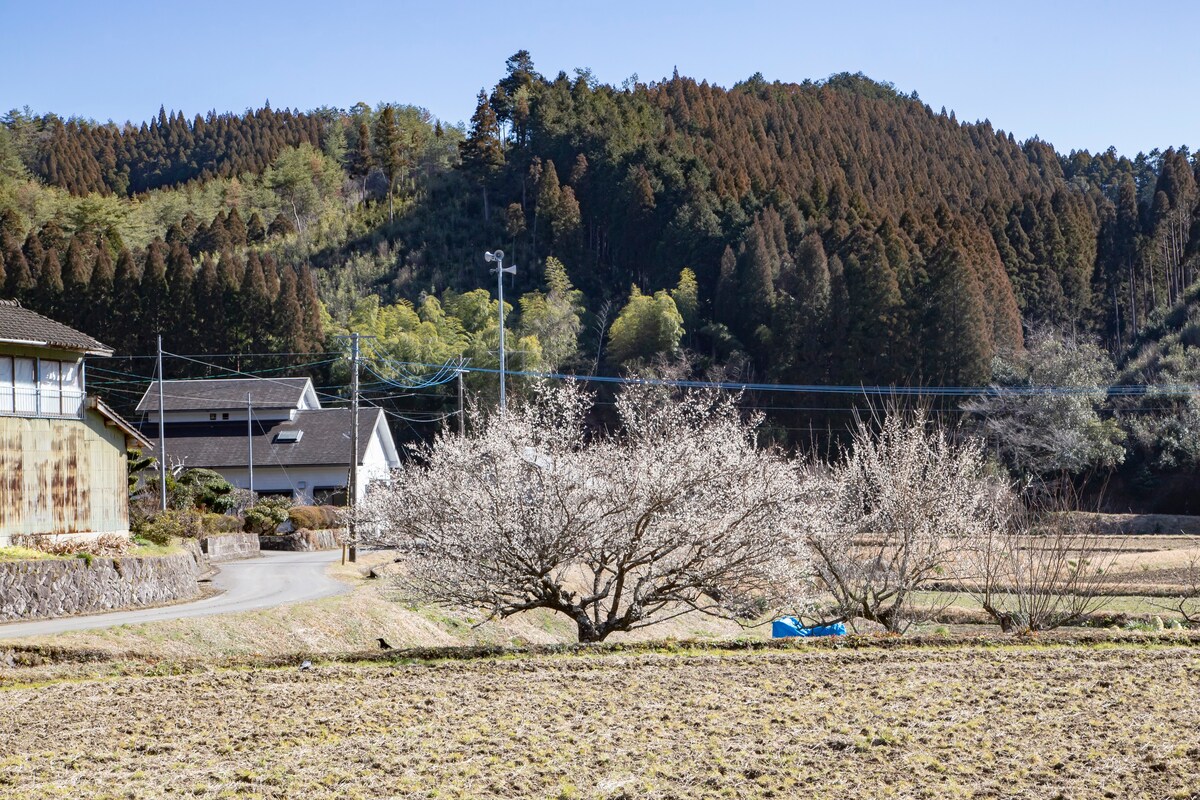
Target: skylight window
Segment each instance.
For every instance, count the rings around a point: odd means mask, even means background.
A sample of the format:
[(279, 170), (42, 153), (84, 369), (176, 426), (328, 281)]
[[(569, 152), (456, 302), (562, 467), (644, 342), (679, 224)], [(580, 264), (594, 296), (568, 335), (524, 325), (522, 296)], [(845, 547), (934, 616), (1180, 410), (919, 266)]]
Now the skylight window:
[(300, 441), (303, 434), (303, 430), (288, 430), (277, 433), (274, 439), (275, 443), (295, 443)]

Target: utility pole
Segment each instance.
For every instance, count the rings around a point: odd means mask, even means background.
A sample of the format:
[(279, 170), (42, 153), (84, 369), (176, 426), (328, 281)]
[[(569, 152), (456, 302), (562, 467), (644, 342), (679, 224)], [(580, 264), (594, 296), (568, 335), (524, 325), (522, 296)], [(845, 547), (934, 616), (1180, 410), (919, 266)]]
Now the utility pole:
[(159, 436), (158, 440), (159, 462), (161, 511), (167, 511), (167, 491), (166, 487), (167, 469), (167, 463), (165, 441), (165, 401), (164, 388), (162, 338), (160, 333), (157, 337), (157, 361), (159, 400)]
[(357, 514), (358, 492), (357, 488), (359, 441), (359, 334), (355, 331), (351, 336), (352, 379), (351, 386), (351, 448), (348, 493), (348, 500), (350, 508), (349, 529), (349, 562), (356, 562), (358, 537), (357, 522)]
[(247, 392), (247, 410), (248, 414), (247, 421), (248, 464), (249, 482), (249, 493), (254, 494), (253, 441), (252, 418), (253, 417), (252, 408), (251, 393)]
[(465, 370), (460, 366), (457, 373), (458, 411), (458, 431), (461, 436), (465, 433), (465, 405), (464, 400), (465, 396), (464, 387), (464, 374)]
[(491, 271), (498, 275), (499, 327), (499, 399), (500, 409), (502, 413), (506, 411), (506, 363), (503, 286), (503, 277), (505, 273), (514, 274), (517, 269), (515, 265), (511, 266), (506, 269), (503, 265), (504, 252), (500, 250), (485, 252), (485, 262), (494, 262), (498, 265)]

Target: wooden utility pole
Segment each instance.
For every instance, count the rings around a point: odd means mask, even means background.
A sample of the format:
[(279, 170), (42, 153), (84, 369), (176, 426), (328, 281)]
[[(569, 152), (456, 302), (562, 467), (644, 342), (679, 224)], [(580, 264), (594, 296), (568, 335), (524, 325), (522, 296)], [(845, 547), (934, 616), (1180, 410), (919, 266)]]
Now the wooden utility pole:
[(248, 489), (252, 495), (254, 491), (253, 440), (252, 419), (253, 415), (252, 406), (251, 393), (247, 392), (247, 432), (248, 454), (248, 464), (249, 484)]
[(162, 340), (161, 333), (157, 337), (157, 361), (159, 400), (159, 435), (158, 444), (161, 511), (167, 511), (167, 461), (165, 443), (165, 407)]
[(356, 562), (358, 538), (357, 521), (358, 487), (359, 421), (359, 334), (355, 331), (351, 336), (352, 379), (351, 384), (351, 449), (348, 492), (347, 496), (350, 509), (349, 522), (349, 562)]

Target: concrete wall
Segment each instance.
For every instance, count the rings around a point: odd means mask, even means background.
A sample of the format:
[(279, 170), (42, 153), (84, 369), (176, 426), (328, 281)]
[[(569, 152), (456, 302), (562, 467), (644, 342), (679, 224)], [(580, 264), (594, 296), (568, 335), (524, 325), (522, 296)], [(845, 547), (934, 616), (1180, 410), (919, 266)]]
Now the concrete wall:
[(225, 535), (206, 537), (200, 540), (201, 549), (210, 562), (219, 562), (258, 557), (261, 555), (259, 537), (252, 533), (230, 533)]
[(317, 530), (319, 531), (302, 530), (289, 533), (266, 536), (260, 536), (260, 545), (263, 550), (282, 551), (309, 551), (335, 549), (341, 546), (337, 538), (346, 532), (340, 529)]
[(94, 558), (90, 565), (83, 559), (44, 560), (0, 562), (0, 622), (45, 618), (109, 611), (125, 608), (171, 602), (195, 597), (199, 595), (197, 562), (191, 552), (168, 556), (133, 558)]
[(11, 536), (74, 533), (128, 532), (128, 491), (124, 433), (114, 427), (106, 426), (102, 417), (89, 409), (83, 419), (28, 418), (0, 416), (0, 546), (11, 544)]

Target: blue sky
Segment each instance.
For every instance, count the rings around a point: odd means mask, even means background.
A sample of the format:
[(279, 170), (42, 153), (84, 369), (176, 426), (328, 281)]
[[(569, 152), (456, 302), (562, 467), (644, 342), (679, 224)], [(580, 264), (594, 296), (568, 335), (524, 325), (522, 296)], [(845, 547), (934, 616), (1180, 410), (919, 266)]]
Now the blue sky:
[(161, 105), (193, 115), (210, 109), (240, 111), (269, 99), (274, 107), (350, 106), (355, 102), (399, 101), (423, 106), (450, 123), (469, 118), (477, 91), (502, 76), (504, 59), (520, 48), (529, 49), (543, 74), (589, 66), (602, 81), (618, 83), (635, 72), (645, 82), (679, 73), (727, 86), (760, 70), (770, 80), (800, 81), (842, 71), (861, 71), (907, 92), (914, 90), (937, 111), (943, 104), (962, 120), (984, 119), (1022, 139), (1037, 134), (1063, 151), (1115, 147), (1123, 154), (1180, 144), (1199, 145), (1200, 107), (1190, 95), (1200, 61), (1192, 24), (1196, 12), (1185, 3), (1049, 2), (861, 2), (849, 4), (784, 1), (702, 2), (404, 2), (227, 0), (79, 2), (0, 0), (0, 105), (117, 121), (149, 119)]

